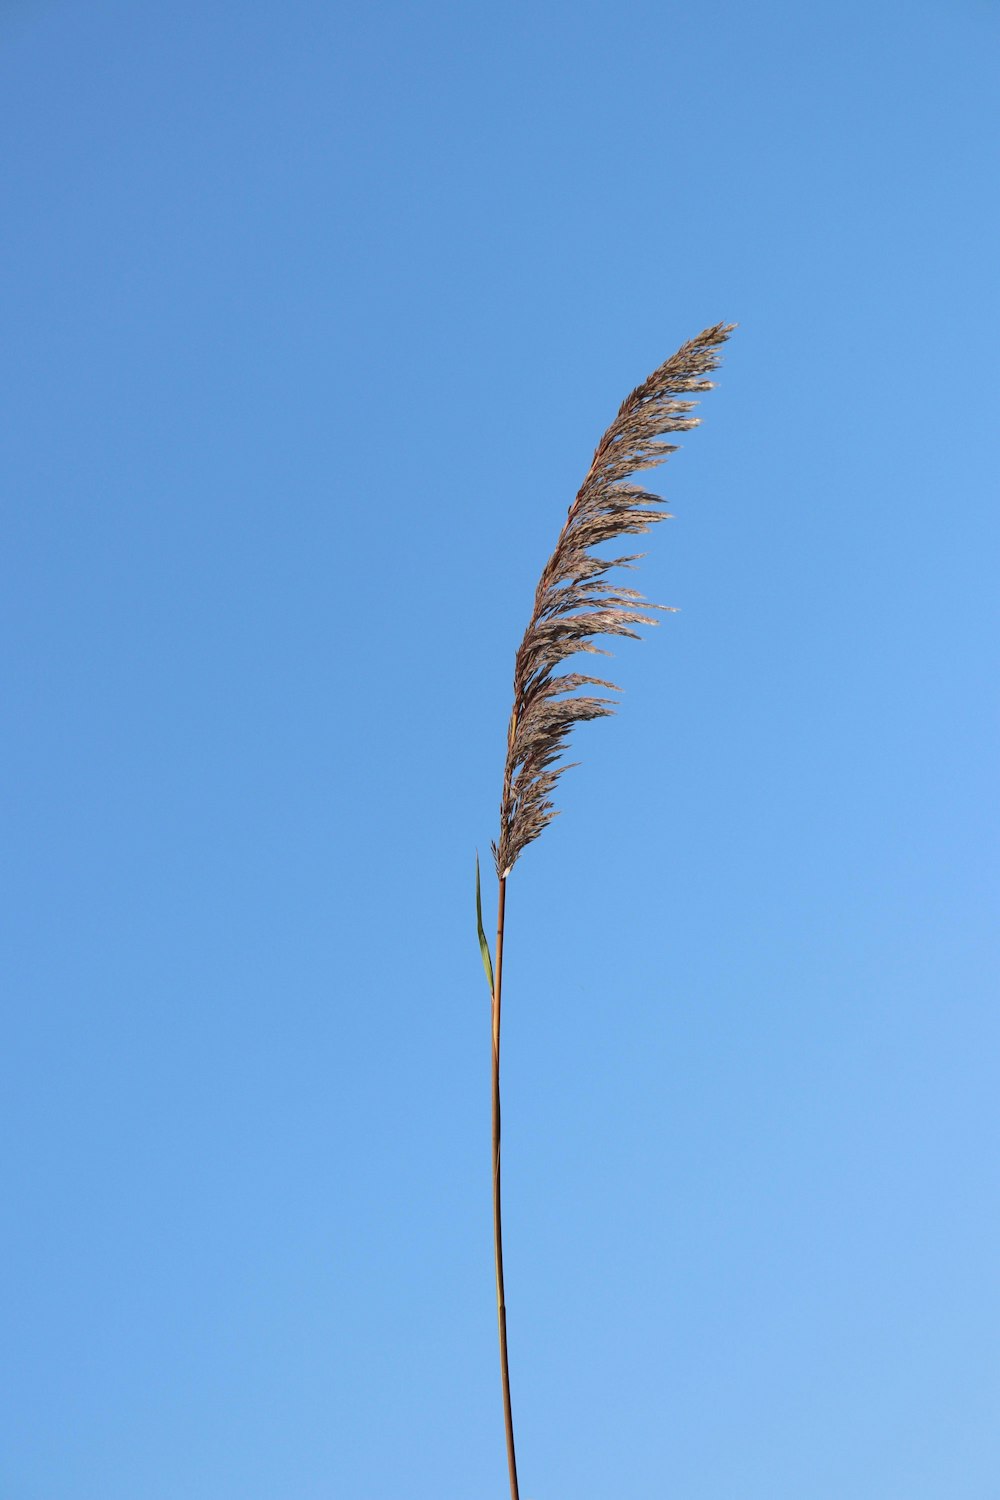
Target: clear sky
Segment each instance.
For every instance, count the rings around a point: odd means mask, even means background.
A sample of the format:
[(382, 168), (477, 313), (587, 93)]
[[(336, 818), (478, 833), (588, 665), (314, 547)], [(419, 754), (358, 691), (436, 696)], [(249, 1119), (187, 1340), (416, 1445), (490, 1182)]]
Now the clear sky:
[(997, 660), (998, 72), (997, 0), (527, 4), (8, 0), (0, 13), (4, 786), (0, 1496), (13, 1500), (501, 1500), (506, 1492), (492, 1281), (487, 1000), (474, 932), (473, 858), (494, 836), (512, 663), (536, 579), (598, 437), (626, 393), (684, 339), (720, 319), (740, 322), (703, 424), (659, 476), (677, 519), (652, 534), (640, 585), (681, 612), (613, 662), (626, 691), (618, 719), (579, 732), (558, 819), (510, 880), (504, 1026), (507, 1283), (513, 1393), (524, 1500), (989, 1500), (1000, 1493)]

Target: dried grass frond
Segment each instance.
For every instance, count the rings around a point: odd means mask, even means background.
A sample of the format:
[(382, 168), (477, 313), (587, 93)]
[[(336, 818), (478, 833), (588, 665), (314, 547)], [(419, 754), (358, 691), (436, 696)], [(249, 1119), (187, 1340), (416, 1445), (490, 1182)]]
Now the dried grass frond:
[(600, 443), (538, 584), (531, 618), (516, 656), (513, 707), (510, 719), (498, 842), (492, 845), (498, 876), (504, 880), (523, 850), (557, 816), (552, 797), (559, 778), (571, 765), (559, 762), (574, 723), (612, 715), (618, 703), (611, 698), (578, 692), (582, 688), (597, 687), (618, 691), (614, 683), (575, 672), (558, 673), (559, 664), (580, 652), (611, 654), (593, 642), (599, 636), (640, 637), (634, 626), (660, 623), (647, 611), (666, 608), (648, 603), (639, 592), (607, 581), (612, 569), (631, 567), (643, 554), (604, 558), (591, 550), (624, 535), (641, 534), (666, 517), (662, 498), (629, 481), (636, 473), (659, 466), (677, 448), (663, 437), (699, 426), (691, 396), (714, 388), (707, 376), (719, 366), (718, 350), (736, 325), (716, 324), (682, 346), (627, 397)]

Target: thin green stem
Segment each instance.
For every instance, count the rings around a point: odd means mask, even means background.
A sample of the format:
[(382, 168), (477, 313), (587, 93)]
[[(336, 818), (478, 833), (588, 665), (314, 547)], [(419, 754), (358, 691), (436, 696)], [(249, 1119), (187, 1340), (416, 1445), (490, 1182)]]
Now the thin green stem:
[(501, 1126), (500, 1103), (500, 1032), (501, 994), (506, 880), (502, 876), (499, 881), (497, 938), (496, 942), (492, 1007), (492, 1154), (494, 1237), (497, 1309), (503, 1401), (511, 1500), (519, 1500), (510, 1391), (504, 1287), (501, 1216), (501, 1181), (500, 1158)]

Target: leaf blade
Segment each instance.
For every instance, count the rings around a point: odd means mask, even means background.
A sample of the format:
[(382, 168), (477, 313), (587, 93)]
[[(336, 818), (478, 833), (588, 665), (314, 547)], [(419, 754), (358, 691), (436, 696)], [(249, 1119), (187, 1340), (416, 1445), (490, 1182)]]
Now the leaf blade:
[(476, 908), (478, 936), (483, 965), (491, 997), (494, 989), (494, 981), (491, 957), (488, 943), (483, 926), (482, 917), (479, 860), (477, 851), (476, 860)]

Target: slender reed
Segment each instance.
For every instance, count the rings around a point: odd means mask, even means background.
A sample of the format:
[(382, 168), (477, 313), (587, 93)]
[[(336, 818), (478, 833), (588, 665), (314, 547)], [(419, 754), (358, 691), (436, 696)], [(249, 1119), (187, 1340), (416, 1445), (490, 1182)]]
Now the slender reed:
[(629, 482), (636, 473), (658, 466), (676, 449), (664, 436), (699, 426), (691, 396), (714, 388), (707, 376), (719, 366), (719, 349), (736, 325), (715, 324), (681, 347), (628, 396), (602, 438), (538, 583), (532, 614), (515, 659), (513, 706), (509, 722), (498, 840), (492, 845), (498, 882), (498, 919), (494, 967), (483, 928), (478, 859), (476, 871), (477, 924), (483, 962), (491, 994), (492, 1050), (492, 1158), (495, 1267), (502, 1390), (511, 1500), (519, 1500), (509, 1378), (502, 1246), (500, 1154), (500, 1018), (506, 882), (519, 855), (557, 814), (552, 797), (559, 778), (570, 766), (560, 760), (574, 724), (614, 713), (616, 700), (579, 691), (583, 687), (619, 691), (612, 682), (577, 672), (558, 672), (559, 664), (578, 653), (611, 654), (593, 643), (596, 636), (640, 637), (633, 626), (660, 623), (649, 611), (666, 608), (648, 603), (639, 592), (607, 580), (615, 568), (631, 568), (643, 553), (605, 558), (592, 550), (623, 535), (643, 533), (664, 517), (663, 498)]

